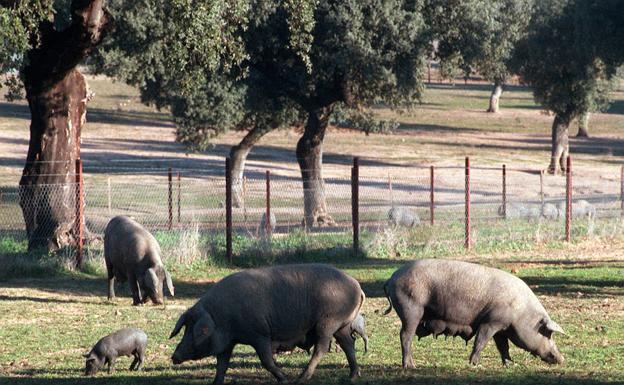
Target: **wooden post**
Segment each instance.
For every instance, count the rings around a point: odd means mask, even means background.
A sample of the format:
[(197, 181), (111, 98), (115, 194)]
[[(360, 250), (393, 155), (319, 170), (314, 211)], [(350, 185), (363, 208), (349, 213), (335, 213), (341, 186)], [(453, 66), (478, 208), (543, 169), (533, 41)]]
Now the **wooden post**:
[(179, 171), (177, 173), (178, 190), (177, 199), (177, 215), (178, 223), (182, 222), (181, 221), (181, 175)]
[(544, 170), (540, 170), (540, 197), (542, 208), (544, 205)]
[(503, 164), (502, 169), (502, 212), (503, 218), (507, 219), (506, 213), (507, 199), (506, 178), (506, 166), (507, 165)]
[(470, 187), (470, 160), (468, 156), (465, 159), (465, 248), (470, 250), (471, 244), (471, 201), (470, 194), (471, 196)]
[(353, 254), (357, 257), (359, 253), (359, 157), (353, 157), (353, 166), (351, 170), (351, 183), (352, 217), (353, 241)]
[(431, 62), (429, 59), (428, 64), (428, 84), (431, 84)]
[(433, 226), (435, 222), (435, 211), (434, 213), (435, 207), (435, 196), (434, 198), (435, 188), (434, 167), (432, 164), (430, 167), (430, 224)]
[(265, 233), (268, 239), (271, 235), (272, 231), (271, 226), (271, 200), (270, 195), (271, 197), (270, 176), (270, 170), (266, 170), (266, 208), (265, 229)]
[(621, 210), (621, 215), (624, 216), (624, 166), (622, 166), (621, 169), (620, 178), (621, 178), (620, 182), (621, 186), (620, 192)]
[(568, 156), (566, 163), (566, 201), (565, 236), (566, 242), (570, 242), (571, 238), (571, 222), (572, 200), (572, 183), (571, 160), (571, 156)]
[(112, 214), (112, 209), (111, 190), (111, 179), (109, 176), (107, 179), (107, 188), (108, 206), (108, 213), (110, 217)]
[(226, 190), (226, 203), (225, 201), (226, 209), (226, 258), (230, 264), (232, 261), (232, 197), (231, 169), (231, 158), (226, 158), (225, 168)]
[(75, 223), (76, 249), (76, 265), (79, 269), (83, 268), (84, 264), (83, 252), (84, 240), (84, 200), (83, 179), (82, 175), (83, 167), (81, 159), (76, 159), (75, 164), (75, 202), (76, 206), (75, 211), (76, 218)]
[(170, 166), (168, 169), (168, 230), (172, 230), (173, 214), (173, 203), (172, 176), (172, 169)]

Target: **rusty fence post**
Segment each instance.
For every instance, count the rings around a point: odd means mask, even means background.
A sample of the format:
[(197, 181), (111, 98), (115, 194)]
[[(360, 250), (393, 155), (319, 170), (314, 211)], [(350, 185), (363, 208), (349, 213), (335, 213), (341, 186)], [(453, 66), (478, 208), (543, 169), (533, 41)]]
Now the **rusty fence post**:
[(572, 183), (571, 156), (568, 156), (566, 162), (566, 199), (565, 236), (566, 242), (570, 242), (571, 238), (571, 223), (572, 201)]
[(358, 257), (359, 251), (359, 157), (353, 157), (353, 165), (351, 171), (351, 190), (352, 212), (352, 220), (353, 240), (353, 244), (352, 244), (354, 256)]
[(507, 180), (506, 166), (504, 163), (502, 166), (502, 214), (503, 218), (507, 219), (507, 209), (506, 211), (507, 205), (507, 187), (506, 178)]
[(624, 166), (621, 167), (620, 178), (620, 199), (621, 203), (620, 205), (621, 211), (621, 215), (624, 216)]
[(172, 230), (173, 214), (173, 199), (172, 194), (173, 196), (172, 183), (172, 169), (170, 166), (168, 169), (168, 230)]
[(76, 265), (80, 270), (84, 265), (83, 251), (84, 243), (84, 222), (83, 224), (84, 216), (84, 201), (83, 170), (83, 165), (81, 159), (76, 159), (75, 164), (75, 204), (76, 202), (75, 213), (76, 217), (75, 224), (76, 248)]
[(430, 202), (429, 206), (430, 212), (430, 224), (433, 226), (435, 222), (435, 184), (434, 167), (432, 164), (430, 167)]
[(179, 171), (177, 173), (177, 183), (178, 181), (177, 190), (177, 220), (179, 224), (181, 221), (181, 175)]
[(471, 245), (471, 202), (470, 179), (470, 158), (466, 156), (465, 161), (465, 245), (464, 245), (466, 249), (470, 249)]
[(226, 200), (225, 204), (226, 212), (226, 258), (229, 263), (232, 263), (232, 207), (232, 192), (231, 169), (231, 159), (226, 157), (225, 168), (226, 192)]
[(542, 208), (544, 205), (544, 170), (540, 170), (540, 197)]
[(266, 208), (265, 229), (265, 233), (269, 238), (272, 234), (271, 221), (271, 189), (270, 174), (270, 170), (266, 170)]

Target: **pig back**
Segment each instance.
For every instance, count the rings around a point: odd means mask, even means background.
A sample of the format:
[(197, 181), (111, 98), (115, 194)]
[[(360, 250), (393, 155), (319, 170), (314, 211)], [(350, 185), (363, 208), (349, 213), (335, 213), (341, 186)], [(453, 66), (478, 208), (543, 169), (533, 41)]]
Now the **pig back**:
[(520, 279), (501, 270), (461, 261), (443, 260), (420, 260), (408, 264), (396, 272), (393, 278), (396, 289), (425, 309), (423, 319), (437, 319), (461, 325), (471, 325), (493, 319), (510, 324), (519, 316), (527, 312), (536, 312), (546, 314), (544, 309), (528, 286)]
[(304, 336), (310, 331), (325, 324), (334, 324), (346, 325), (354, 319), (363, 301), (363, 293), (357, 281), (339, 270), (327, 265), (317, 264), (304, 264), (300, 265), (290, 265), (248, 270), (233, 274), (223, 279), (212, 287), (200, 302), (212, 316), (218, 328), (228, 328), (243, 344), (245, 335), (260, 335), (269, 336), (274, 340), (294, 340)]
[[(110, 220), (105, 230), (104, 244), (105, 252), (105, 257), (116, 266), (120, 267), (127, 264), (135, 265), (144, 262), (150, 265), (158, 264), (162, 264), (160, 257), (160, 248), (158, 243), (151, 233), (138, 223), (130, 218), (125, 216), (117, 216)], [(146, 256), (149, 256), (149, 260), (144, 260)]]

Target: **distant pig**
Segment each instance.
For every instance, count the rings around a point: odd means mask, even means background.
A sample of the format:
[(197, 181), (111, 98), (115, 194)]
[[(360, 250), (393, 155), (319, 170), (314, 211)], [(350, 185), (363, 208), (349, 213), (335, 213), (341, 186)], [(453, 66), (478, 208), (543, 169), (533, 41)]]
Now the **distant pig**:
[[(267, 227), (266, 212), (262, 214), (261, 220), (259, 224), (258, 233), (261, 238), (265, 238), (267, 235)], [(270, 214), (270, 220), (268, 224), (271, 233), (275, 232), (276, 224), (276, 217), (275, 215), (272, 211)]]
[(121, 282), (129, 281), (133, 299), (133, 304), (138, 305), (151, 300), (155, 304), (163, 304), (163, 282), (165, 281), (170, 294), (174, 296), (174, 289), (171, 278), (161, 261), (159, 244), (155, 238), (142, 226), (131, 218), (124, 216), (117, 216), (110, 220), (105, 230), (104, 241), (104, 254), (108, 275), (108, 296), (109, 300), (115, 299), (114, 284), (115, 279)]
[(94, 375), (106, 364), (108, 364), (108, 373), (114, 372), (115, 359), (119, 356), (135, 356), (129, 370), (139, 370), (145, 358), (145, 352), (147, 344), (147, 336), (142, 330), (133, 328), (124, 328), (102, 338), (98, 341), (88, 354), (82, 356), (86, 358), (85, 371), (85, 375)]
[(511, 360), (509, 353), (509, 341), (547, 362), (561, 364), (564, 360), (552, 337), (555, 332), (563, 332), (562, 328), (551, 319), (531, 289), (520, 279), (504, 271), (462, 261), (422, 259), (405, 265), (394, 273), (383, 287), (390, 304), (385, 314), (395, 308), (402, 324), (400, 335), (404, 368), (414, 367), (411, 355), (411, 343), (414, 335), (421, 337), (432, 334), (436, 336), (441, 334), (461, 337), (467, 341), (476, 337), (469, 361), (474, 365), (478, 364), (481, 352), (489, 340), (493, 337), (504, 365)]
[(388, 218), (391, 224), (395, 226), (413, 227), (420, 224), (420, 220), (417, 214), (410, 210), (408, 207), (400, 206), (397, 207), (393, 206), (388, 212)]

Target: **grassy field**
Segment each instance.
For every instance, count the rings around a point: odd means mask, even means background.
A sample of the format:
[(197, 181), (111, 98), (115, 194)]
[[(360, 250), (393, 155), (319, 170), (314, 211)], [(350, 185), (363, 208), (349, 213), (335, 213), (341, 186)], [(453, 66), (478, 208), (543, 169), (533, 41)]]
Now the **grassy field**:
[[(216, 360), (211, 358), (173, 368), (169, 359), (178, 340), (167, 339), (178, 316), (215, 281), (237, 269), (264, 264), (318, 261), (333, 263), (359, 280), (368, 297), (363, 309), (371, 341), (369, 354), (362, 354), (362, 343), (358, 340), (358, 359), (362, 367), (362, 384), (624, 384), (624, 272), (622, 220), (574, 223), (574, 244), (561, 243), (561, 223), (475, 221), (476, 248), (468, 253), (461, 248), (463, 226), (458, 222), (405, 233), (387, 230), (363, 231), (360, 258), (352, 256), (350, 233), (309, 235), (297, 231), (276, 238), (270, 243), (244, 236), (235, 237), (236, 264), (228, 267), (223, 260), (223, 235), (159, 231), (155, 234), (166, 252), (166, 263), (174, 277), (177, 296), (161, 307), (148, 306), (132, 307), (127, 287), (119, 291), (120, 296), (113, 304), (107, 301), (101, 246), (90, 247), (88, 268), (81, 273), (71, 270), (72, 249), (66, 249), (55, 256), (27, 253), (23, 236), (3, 235), (0, 240), (0, 384), (204, 384), (213, 379)], [(534, 290), (552, 317), (565, 329), (568, 335), (554, 337), (567, 362), (562, 366), (550, 366), (514, 346), (510, 352), (516, 364), (503, 368), (493, 343), (489, 344), (478, 367), (468, 365), (469, 349), (461, 339), (428, 338), (414, 343), (415, 370), (404, 371), (400, 369), (399, 321), (394, 312), (385, 317), (380, 314), (387, 304), (382, 292), (383, 282), (406, 260), (425, 257), (452, 258), (474, 261), (505, 269), (523, 278)], [(368, 136), (348, 130), (331, 129), (325, 141), (326, 175), (331, 175), (338, 166), (348, 170), (352, 155), (378, 159), (380, 171), (362, 170), (363, 177), (389, 179), (388, 163), (461, 165), (465, 156), (472, 156), (474, 164), (498, 166), (504, 161), (517, 167), (545, 168), (549, 159), (549, 129), (553, 118), (541, 111), (526, 88), (510, 86), (502, 96), (500, 115), (485, 114), (490, 87), (479, 84), (430, 84), (420, 107), (404, 113), (379, 109), (380, 116), (394, 118), (402, 124), (395, 133)], [(83, 133), (82, 152), (88, 179), (104, 181), (115, 168), (143, 165), (164, 168), (170, 162), (191, 169), (213, 170), (219, 175), (224, 156), (243, 134), (234, 132), (217, 139), (213, 148), (205, 152), (188, 154), (184, 146), (174, 142), (174, 129), (166, 114), (141, 105), (136, 90), (102, 77), (88, 78), (96, 96), (89, 106), (88, 124)], [(590, 193), (618, 183), (619, 168), (623, 160), (624, 92), (619, 91), (609, 111), (592, 116), (591, 139), (571, 139), (576, 169), (575, 180), (584, 180)], [(83, 356), (99, 338), (123, 326), (141, 326), (149, 335), (148, 355), (143, 372), (129, 372), (130, 358), (120, 358), (115, 375), (103, 373), (88, 379), (82, 376), (84, 365)], [(29, 112), (25, 104), (0, 102), (0, 186), (14, 188), (19, 178), (28, 143)], [(249, 170), (259, 172), (271, 167), (296, 177), (294, 146), (300, 134), (293, 129), (268, 134), (250, 154)], [(240, 384), (270, 383), (274, 381), (248, 346), (238, 346), (225, 382)], [(348, 367), (343, 353), (328, 353), (311, 382), (315, 384), (348, 384)], [(278, 356), (278, 361), (292, 380), (296, 377), (310, 358), (303, 352)], [(134, 169), (119, 175), (119, 183), (153, 184), (155, 175)], [(216, 199), (197, 194), (203, 205), (218, 206)], [(147, 188), (136, 197), (158, 204)], [(19, 207), (11, 201), (10, 219), (19, 218)], [(529, 188), (524, 178), (514, 184), (519, 189)], [(134, 194), (123, 198), (134, 202)], [(107, 204), (102, 193), (100, 206)]]
[[(400, 323), (394, 312), (385, 317), (378, 312), (387, 306), (382, 289), (383, 283), (404, 260), (400, 259), (344, 259), (336, 265), (358, 279), (368, 296), (363, 309), (372, 346), (368, 354), (363, 354), (361, 340), (358, 345), (363, 377), (359, 382), (368, 384), (425, 383), (464, 384), (615, 384), (624, 382), (624, 287), (622, 283), (624, 264), (611, 247), (623, 248), (623, 243), (598, 245), (593, 241), (575, 245), (495, 253), (473, 253), (456, 257), (503, 268), (521, 277), (531, 286), (551, 315), (567, 332), (567, 336), (556, 336), (559, 347), (566, 359), (564, 366), (550, 366), (514, 346), (510, 352), (515, 362), (509, 369), (502, 367), (493, 343), (489, 344), (478, 367), (468, 365), (469, 347), (460, 339), (426, 338), (414, 343), (415, 370), (403, 371), (400, 367), (400, 352), (398, 334)], [(169, 340), (168, 336), (179, 314), (196, 300), (212, 283), (233, 270), (218, 264), (198, 263), (191, 269), (172, 266), (177, 296), (161, 307), (149, 306), (133, 307), (126, 287), (114, 303), (105, 300), (106, 284), (101, 269), (89, 274), (58, 270), (54, 275), (37, 278), (15, 278), (4, 282), (0, 290), (0, 382), (15, 384), (74, 384), (87, 383), (82, 374), (84, 363), (81, 356), (103, 335), (125, 326), (135, 326), (146, 330), (150, 339), (145, 369), (138, 373), (127, 371), (131, 359), (119, 359), (117, 372), (112, 375), (100, 373), (88, 383), (138, 384), (205, 383), (213, 378), (215, 361), (213, 357), (173, 368), (169, 359), (177, 340)], [(244, 384), (263, 383), (274, 381), (248, 346), (238, 346), (228, 374), (228, 382)], [(346, 383), (349, 374), (343, 353), (329, 353), (324, 358), (311, 384)], [(278, 360), (289, 377), (295, 378), (309, 359), (306, 352), (297, 352), (279, 356)], [(309, 252), (308, 257), (320, 260), (328, 259), (323, 251)]]

